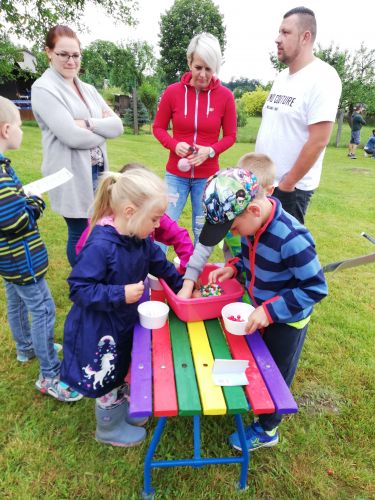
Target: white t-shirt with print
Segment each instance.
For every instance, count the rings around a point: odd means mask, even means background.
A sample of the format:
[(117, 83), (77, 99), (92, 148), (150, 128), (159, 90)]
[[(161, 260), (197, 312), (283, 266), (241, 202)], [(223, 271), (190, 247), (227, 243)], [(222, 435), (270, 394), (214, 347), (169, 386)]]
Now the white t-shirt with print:
[[(255, 152), (266, 154), (272, 159), (276, 166), (277, 176), (277, 182), (292, 168), (301, 150), (308, 138), (308, 126), (317, 123), (326, 121), (335, 122), (341, 91), (341, 81), (335, 69), (316, 57), (315, 60), (291, 76), (288, 68), (282, 71), (275, 80), (269, 95), (263, 107), (261, 125), (257, 136)], [(312, 167), (302, 179), (297, 183), (296, 187), (303, 190), (313, 190), (318, 187), (320, 179), (325, 148)]]

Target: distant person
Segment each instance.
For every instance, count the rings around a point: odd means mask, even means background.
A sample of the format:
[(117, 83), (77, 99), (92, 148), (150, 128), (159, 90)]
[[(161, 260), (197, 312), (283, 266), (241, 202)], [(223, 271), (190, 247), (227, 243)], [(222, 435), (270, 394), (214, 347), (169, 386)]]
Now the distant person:
[(351, 136), (350, 140), (349, 147), (348, 157), (352, 159), (357, 159), (356, 154), (356, 150), (360, 142), (360, 132), (363, 125), (366, 125), (366, 123), (362, 116), (364, 109), (361, 105), (354, 107), (354, 111), (351, 117)]
[(43, 156), (42, 171), (43, 175), (49, 175), (65, 167), (75, 176), (72, 180), (50, 191), (49, 195), (52, 209), (63, 216), (68, 228), (67, 253), (69, 263), (73, 266), (76, 260), (75, 245), (87, 225), (89, 210), (92, 205), (99, 174), (108, 168), (108, 161), (106, 151), (106, 139), (122, 135), (123, 127), (121, 120), (109, 107), (94, 87), (81, 81), (78, 77), (81, 65), (81, 47), (76, 33), (67, 26), (58, 25), (50, 29), (46, 38), (46, 52), (51, 66), (32, 84), (32, 107), (34, 115), (42, 131)]
[(164, 279), (175, 293), (182, 287), (182, 278), (173, 264), (167, 261), (164, 252), (148, 237), (158, 226), (167, 206), (167, 191), (165, 183), (156, 175), (144, 168), (130, 170), (124, 174), (110, 172), (103, 176), (96, 194), (90, 234), (68, 279), (71, 299), (73, 303), (65, 322), (64, 333), (64, 357), (61, 368), (61, 378), (85, 396), (96, 399), (96, 439), (101, 443), (126, 447), (135, 446), (145, 439), (146, 431), (141, 426), (146, 420), (129, 416), (125, 379), (130, 363), (134, 325), (138, 321), (137, 305), (144, 291), (144, 281), (149, 273)]
[[(288, 386), (292, 383), (304, 343), (314, 306), (327, 295), (327, 286), (311, 234), (298, 221), (283, 210), (279, 200), (266, 196), (266, 192), (259, 185), (256, 176), (246, 169), (234, 168), (221, 171), (210, 179), (206, 187), (203, 200), (207, 219), (200, 235), (200, 242), (205, 245), (214, 245), (223, 239), (229, 230), (235, 235), (241, 236), (241, 250), (239, 254), (227, 262), (224, 267), (212, 271), (208, 278), (208, 283), (219, 283), (235, 277), (246, 271), (246, 287), (255, 309), (247, 319), (246, 332), (251, 335), (257, 329), (263, 330), (263, 339)], [(283, 416), (276, 412), (272, 414), (262, 414), (245, 429), (246, 443), (249, 451), (265, 446), (274, 446), (279, 442), (278, 428)], [(236, 431), (230, 437), (230, 442), (235, 449), (242, 450), (238, 434)]]
[(59, 378), (60, 364), (54, 343), (55, 305), (45, 278), (48, 267), (48, 257), (46, 248), (40, 236), (37, 223), (45, 208), (45, 202), (35, 194), (26, 194), (20, 181), (11, 165), (11, 161), (3, 155), (8, 150), (15, 150), (20, 147), (22, 140), (21, 120), (19, 111), (13, 103), (4, 97), (0, 97), (0, 275), (3, 277), (7, 300), (7, 312), (10, 329), (16, 344), (17, 360), (24, 363), (37, 356), (40, 366), (40, 373), (35, 385), (37, 390), (64, 402), (78, 401), (83, 396), (61, 383)]
[(368, 155), (372, 155), (372, 158), (375, 158), (375, 129), (373, 129), (372, 132), (372, 136), (368, 139), (367, 143), (364, 148), (365, 153)]
[(313, 52), (313, 46), (316, 36), (316, 19), (313, 11), (304, 7), (296, 7), (285, 14), (276, 40), (278, 60), (288, 66), (276, 78), (263, 108), (262, 119), (256, 142), (255, 152), (269, 155), (276, 165), (276, 178), (278, 185), (273, 194), (280, 200), (284, 209), (303, 223), (307, 208), (314, 191), (319, 186), (325, 149), (329, 141), (335, 120), (341, 93), (341, 81), (335, 69), (315, 56)]
[[(190, 193), (192, 206), (192, 228), (196, 242), (203, 223), (202, 197), (207, 178), (219, 170), (219, 155), (233, 145), (236, 139), (236, 108), (232, 92), (221, 84), (217, 77), (222, 61), (221, 49), (217, 38), (208, 33), (202, 33), (193, 37), (187, 49), (187, 60), (190, 71), (182, 76), (181, 81), (168, 86), (161, 98), (153, 125), (153, 132), (158, 141), (170, 151), (166, 169), (166, 178), (170, 199), (166, 214), (176, 221), (178, 221)], [(172, 136), (167, 132), (170, 120), (172, 124)]]

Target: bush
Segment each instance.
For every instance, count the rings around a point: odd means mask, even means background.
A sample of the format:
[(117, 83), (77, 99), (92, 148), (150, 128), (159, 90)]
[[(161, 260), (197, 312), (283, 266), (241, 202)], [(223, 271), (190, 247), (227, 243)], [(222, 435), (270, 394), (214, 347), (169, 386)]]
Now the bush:
[(237, 121), (237, 125), (238, 127), (242, 127), (246, 126), (248, 117), (246, 112), (244, 108), (243, 101), (242, 103), (241, 99), (237, 99), (236, 101)]
[(263, 106), (266, 100), (269, 93), (267, 90), (263, 90), (262, 88), (258, 87), (254, 92), (248, 92), (244, 93), (240, 100), (241, 105), (248, 116), (261, 116)]
[[(149, 122), (149, 118), (147, 110), (145, 106), (139, 98), (137, 100), (137, 107), (138, 123), (139, 127)], [(123, 120), (124, 125), (129, 127), (133, 129), (134, 127), (134, 122), (133, 103), (133, 99), (131, 99), (130, 108), (125, 110)]]

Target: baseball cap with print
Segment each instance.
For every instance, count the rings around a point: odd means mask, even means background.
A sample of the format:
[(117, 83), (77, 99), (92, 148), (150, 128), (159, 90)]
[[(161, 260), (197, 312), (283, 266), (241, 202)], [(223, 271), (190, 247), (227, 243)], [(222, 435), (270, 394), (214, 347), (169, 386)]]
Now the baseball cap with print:
[(253, 201), (259, 189), (259, 185), (256, 176), (248, 170), (239, 168), (229, 168), (219, 172), (208, 179), (203, 196), (203, 205), (206, 221), (200, 234), (199, 239), (200, 243), (207, 246), (213, 246), (220, 242), (225, 236), (234, 222), (234, 218), (242, 214), (251, 201)]

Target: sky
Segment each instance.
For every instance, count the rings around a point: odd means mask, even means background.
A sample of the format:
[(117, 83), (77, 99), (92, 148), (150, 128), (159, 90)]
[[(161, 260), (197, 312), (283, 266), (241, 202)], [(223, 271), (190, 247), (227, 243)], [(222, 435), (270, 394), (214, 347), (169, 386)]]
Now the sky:
[[(232, 78), (245, 77), (251, 79), (258, 79), (265, 83), (275, 78), (275, 71), (270, 62), (269, 53), (275, 51), (275, 40), (283, 16), (288, 10), (301, 4), (313, 10), (317, 20), (318, 32), (316, 42), (327, 48), (331, 42), (342, 49), (347, 49), (354, 52), (363, 42), (368, 49), (375, 49), (374, 20), (374, 3), (370, 0), (360, 0), (360, 10), (356, 10), (356, 3), (351, 1), (309, 0), (300, 3), (296, 0), (279, 0), (272, 2), (266, 0), (254, 2), (250, 0), (214, 0), (224, 18), (227, 42), (223, 64), (219, 75), (220, 79), (227, 82)], [(154, 46), (155, 55), (158, 56), (158, 39), (160, 15), (165, 13), (173, 4), (175, 0), (139, 0), (139, 9), (135, 17), (140, 21), (136, 29), (123, 25), (115, 26), (108, 15), (91, 6), (87, 8), (84, 19), (91, 33), (78, 35), (84, 47), (96, 39), (109, 40), (115, 42), (135, 40), (144, 40)]]

